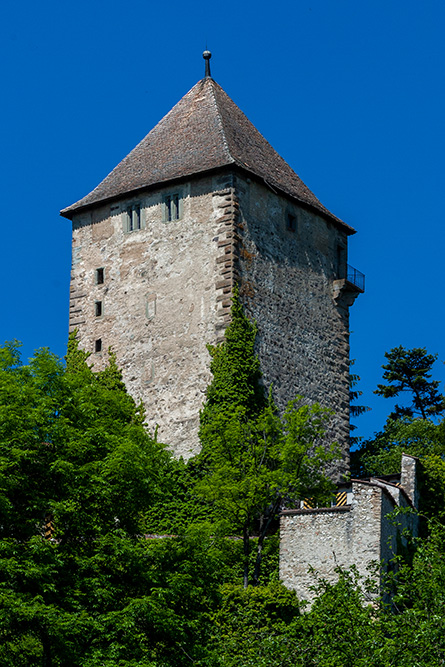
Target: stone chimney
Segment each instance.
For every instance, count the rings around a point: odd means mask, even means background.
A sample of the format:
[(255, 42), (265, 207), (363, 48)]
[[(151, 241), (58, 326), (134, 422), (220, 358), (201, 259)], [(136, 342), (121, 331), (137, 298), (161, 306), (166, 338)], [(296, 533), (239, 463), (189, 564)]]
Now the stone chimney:
[(401, 485), (411, 500), (415, 508), (418, 509), (418, 495), (417, 472), (419, 460), (415, 457), (403, 453), (401, 463)]

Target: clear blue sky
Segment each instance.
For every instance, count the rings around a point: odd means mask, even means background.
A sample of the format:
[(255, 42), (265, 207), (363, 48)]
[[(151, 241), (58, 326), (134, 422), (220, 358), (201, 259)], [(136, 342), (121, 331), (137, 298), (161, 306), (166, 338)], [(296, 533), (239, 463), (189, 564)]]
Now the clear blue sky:
[[(2, 215), (0, 340), (21, 339), (25, 359), (38, 347), (47, 346), (61, 356), (66, 350), (70, 261), (70, 222), (59, 217), (58, 211), (88, 193), (203, 75), (202, 52), (206, 44), (212, 52), (212, 75), (329, 209), (358, 230), (350, 244), (350, 263), (366, 274), (367, 288), (351, 310), (351, 356), (356, 359), (355, 369), (362, 379), (363, 401), (374, 409), (356, 422), (365, 437), (382, 426), (391, 405), (371, 392), (380, 380), (384, 352), (397, 345), (424, 347), (445, 359), (443, 290), (445, 145), (444, 46), (445, 4), (438, 0), (321, 0), (272, 3), (259, 0), (236, 3), (114, 1), (4, 2), (0, 11), (0, 49), (3, 100), (0, 107)], [(436, 378), (445, 380), (445, 368), (441, 360), (436, 365)]]

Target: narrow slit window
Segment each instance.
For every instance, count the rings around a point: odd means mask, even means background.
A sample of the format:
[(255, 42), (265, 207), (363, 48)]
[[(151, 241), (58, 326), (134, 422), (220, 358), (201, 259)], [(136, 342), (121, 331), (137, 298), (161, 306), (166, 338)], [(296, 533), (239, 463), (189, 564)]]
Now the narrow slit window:
[(97, 339), (95, 342), (95, 352), (97, 353), (102, 351), (102, 339)]
[(296, 216), (293, 215), (289, 213), (287, 213), (287, 217), (286, 224), (287, 230), (292, 232), (296, 232), (297, 227), (297, 223)]
[(346, 278), (346, 248), (339, 244), (337, 244), (336, 253), (336, 265), (337, 263), (336, 270), (337, 278), (341, 279)]
[(126, 231), (130, 232), (142, 229), (141, 208), (139, 204), (135, 204), (126, 209)]
[(103, 313), (103, 305), (102, 301), (96, 301), (95, 304), (95, 316), (97, 317), (101, 317)]
[(165, 212), (165, 221), (171, 222), (180, 219), (180, 198), (178, 194), (175, 194), (166, 196), (164, 200)]
[(101, 268), (97, 268), (95, 274), (96, 281), (95, 281), (97, 285), (104, 284), (104, 269), (102, 266)]
[(132, 230), (137, 230), (141, 229), (141, 215), (140, 206), (137, 205), (132, 208)]

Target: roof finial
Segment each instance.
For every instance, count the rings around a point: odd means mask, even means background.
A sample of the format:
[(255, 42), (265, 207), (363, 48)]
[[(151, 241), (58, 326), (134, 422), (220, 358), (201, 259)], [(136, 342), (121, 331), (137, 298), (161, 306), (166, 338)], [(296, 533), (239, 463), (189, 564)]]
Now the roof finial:
[(210, 68), (210, 61), (209, 63), (211, 56), (212, 55), (210, 51), (206, 49), (203, 53), (203, 57), (205, 60), (205, 77), (211, 77)]

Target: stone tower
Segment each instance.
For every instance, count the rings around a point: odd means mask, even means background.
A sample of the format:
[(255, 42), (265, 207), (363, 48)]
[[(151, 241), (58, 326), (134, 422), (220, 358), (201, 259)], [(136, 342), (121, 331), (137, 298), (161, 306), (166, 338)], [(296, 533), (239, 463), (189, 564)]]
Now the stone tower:
[(280, 408), (297, 393), (334, 409), (333, 435), (342, 445), (343, 459), (339, 473), (348, 466), (349, 388), (348, 308), (363, 287), (347, 271), (347, 237), (355, 231), (327, 210), (263, 137), (210, 75), (209, 52), (205, 52), (206, 74), (89, 195), (60, 212), (73, 224), (73, 240), (70, 309), (70, 330), (77, 329), (82, 348), (91, 352), (95, 369), (105, 363), (109, 345), (115, 351), (129, 392), (145, 404), (149, 425), (159, 425), (159, 438), (185, 459), (198, 450), (199, 413), (210, 378), (207, 344), (221, 340), (230, 317), (231, 289), (237, 281), (247, 314), (256, 320), (258, 327), (257, 343), (265, 384), (273, 383), (275, 400)]

